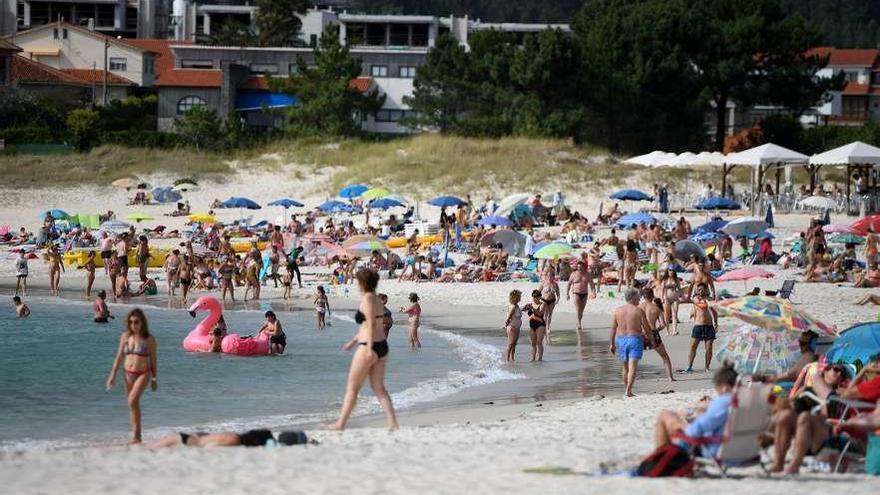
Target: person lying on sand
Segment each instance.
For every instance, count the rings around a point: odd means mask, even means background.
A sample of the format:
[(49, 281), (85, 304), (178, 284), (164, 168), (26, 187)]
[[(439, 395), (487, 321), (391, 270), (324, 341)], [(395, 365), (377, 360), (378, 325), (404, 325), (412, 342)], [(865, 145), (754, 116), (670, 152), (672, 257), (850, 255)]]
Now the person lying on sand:
[(269, 429), (253, 429), (240, 434), (229, 432), (208, 433), (200, 432), (189, 434), (184, 432), (171, 434), (146, 446), (150, 448), (163, 448), (184, 446), (189, 447), (231, 447), (235, 446), (252, 447), (266, 446), (271, 444), (292, 445), (310, 443), (304, 433), (299, 431), (288, 431), (280, 432), (276, 437)]

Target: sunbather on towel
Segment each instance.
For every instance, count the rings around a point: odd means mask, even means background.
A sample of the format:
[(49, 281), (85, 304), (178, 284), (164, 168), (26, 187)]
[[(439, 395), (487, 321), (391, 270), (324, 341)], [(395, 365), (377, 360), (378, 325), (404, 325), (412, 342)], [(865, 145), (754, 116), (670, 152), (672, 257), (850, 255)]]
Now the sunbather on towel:
[[(693, 439), (717, 437), (721, 436), (726, 422), (732, 398), (732, 392), (737, 379), (737, 374), (731, 365), (725, 364), (714, 374), (713, 381), (714, 387), (718, 396), (710, 401), (705, 411), (688, 423), (686, 416), (673, 411), (663, 411), (658, 417), (655, 428), (655, 446), (659, 447), (663, 445), (676, 443), (683, 447), (687, 447), (687, 441), (678, 438), (683, 436)], [(702, 456), (714, 456), (718, 451), (721, 441), (717, 443), (709, 443), (700, 446)]]

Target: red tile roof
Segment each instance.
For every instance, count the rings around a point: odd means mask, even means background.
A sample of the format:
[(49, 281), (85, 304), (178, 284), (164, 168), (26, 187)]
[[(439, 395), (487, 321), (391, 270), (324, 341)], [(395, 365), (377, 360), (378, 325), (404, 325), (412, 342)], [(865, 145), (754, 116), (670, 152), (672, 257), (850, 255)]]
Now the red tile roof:
[(867, 95), (870, 89), (869, 85), (865, 84), (860, 84), (851, 82), (847, 82), (847, 83), (842, 92), (842, 94), (847, 95)]
[(89, 84), (60, 70), (51, 67), (47, 65), (34, 60), (21, 56), (13, 56), (11, 60), (10, 80), (16, 82), (86, 86), (90, 85)]
[(183, 45), (192, 44), (192, 41), (186, 41), (155, 39), (123, 39), (118, 41), (120, 41), (126, 44), (155, 53), (155, 74), (154, 85), (163, 81), (163, 76), (175, 68), (175, 57), (170, 45)]
[(824, 47), (816, 47), (808, 49), (805, 53), (805, 56), (809, 57), (816, 56), (822, 58), (830, 56), (834, 51), (834, 47), (822, 46)]
[(356, 78), (349, 81), (349, 87), (359, 92), (364, 93), (368, 92), (371, 88), (374, 80), (370, 77), (361, 76)]
[(845, 66), (856, 67), (873, 67), (877, 62), (880, 55), (880, 50), (876, 49), (832, 49), (829, 65), (835, 67)]
[(219, 70), (195, 69), (175, 69), (164, 73), (161, 80), (154, 83), (154, 86), (163, 87), (213, 87), (217, 88), (221, 87), (222, 79), (222, 72)]
[[(102, 69), (77, 69), (68, 68), (64, 69), (61, 69), (61, 71), (80, 80), (91, 84), (93, 82), (102, 84), (104, 80), (104, 75), (105, 71)], [(110, 85), (134, 85), (134, 83), (128, 79), (109, 72), (107, 74), (107, 83)]]
[(240, 87), (240, 89), (257, 90), (261, 90), (265, 91), (270, 89), (267, 80), (265, 76), (261, 76), (250, 76)]
[(99, 32), (90, 30), (86, 28), (65, 22), (54, 22), (35, 27), (18, 33), (16, 36), (22, 36), (28, 33), (38, 32), (39, 31), (61, 27), (80, 32), (92, 36), (96, 38), (105, 40), (112, 44), (125, 45), (140, 51), (151, 52), (152, 50), (146, 49), (136, 45), (127, 42), (128, 40), (112, 37)]

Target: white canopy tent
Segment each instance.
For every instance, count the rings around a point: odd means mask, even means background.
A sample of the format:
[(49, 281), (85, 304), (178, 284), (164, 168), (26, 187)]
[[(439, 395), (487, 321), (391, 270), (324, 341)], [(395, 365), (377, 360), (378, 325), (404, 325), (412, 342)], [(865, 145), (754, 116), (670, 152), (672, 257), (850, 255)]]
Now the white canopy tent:
[(685, 152), (676, 156), (674, 160), (672, 160), (669, 166), (678, 167), (688, 167), (694, 165), (697, 155), (691, 152)]
[(699, 166), (720, 166), (724, 165), (726, 156), (723, 153), (703, 151), (695, 155), (692, 164)]
[(852, 169), (868, 169), (880, 163), (880, 148), (858, 141), (812, 156), (809, 160), (811, 171), (815, 169), (816, 173), (823, 165), (836, 166), (846, 166), (846, 177), (845, 190), (847, 201), (847, 213), (849, 210), (850, 186)]
[(668, 160), (670, 156), (675, 157), (675, 154), (657, 150), (650, 153), (630, 158), (623, 163), (640, 165), (650, 167), (654, 167), (659, 166), (660, 161)]
[[(744, 151), (727, 155), (726, 163), (730, 165), (745, 165), (754, 167), (754, 173), (750, 174), (752, 178), (752, 194), (757, 186), (757, 196), (759, 199), (763, 191), (764, 174), (772, 167), (783, 165), (800, 164), (807, 165), (810, 157), (801, 153), (771, 143), (767, 143)], [(779, 188), (780, 175), (777, 171), (777, 192)], [(753, 203), (753, 212), (755, 203)]]

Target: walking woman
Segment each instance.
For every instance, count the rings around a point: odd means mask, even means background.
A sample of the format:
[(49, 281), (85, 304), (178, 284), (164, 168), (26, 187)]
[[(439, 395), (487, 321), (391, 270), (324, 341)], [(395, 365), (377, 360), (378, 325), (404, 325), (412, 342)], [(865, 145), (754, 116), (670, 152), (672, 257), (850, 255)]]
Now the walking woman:
[(145, 282), (147, 279), (147, 269), (150, 258), (148, 239), (145, 235), (141, 235), (138, 239), (137, 253), (136, 256), (139, 272), (139, 279), (141, 283)]
[(508, 342), (506, 356), (506, 361), (510, 363), (515, 361), (515, 353), (517, 342), (519, 337), (522, 324), (522, 313), (519, 305), (521, 298), (521, 292), (518, 290), (512, 290), (509, 295), (509, 302), (507, 314), (505, 321), (505, 329), (507, 334)]
[(357, 273), (356, 279), (362, 294), (358, 309), (355, 315), (355, 320), (360, 326), (355, 338), (344, 344), (343, 349), (347, 351), (355, 349), (349, 372), (345, 396), (339, 418), (330, 429), (343, 430), (356, 404), (359, 391), (365, 379), (369, 377), (371, 386), (386, 415), (389, 429), (396, 430), (398, 426), (391, 398), (385, 387), (384, 380), (389, 348), (381, 322), (384, 317), (383, 305), (376, 294), (379, 278), (378, 272), (364, 268)]
[(132, 444), (141, 443), (141, 418), (140, 399), (148, 384), (153, 391), (157, 391), (157, 368), (156, 341), (149, 331), (147, 321), (142, 310), (135, 308), (129, 312), (125, 320), (123, 333), (120, 338), (116, 356), (106, 383), (107, 390), (112, 390), (119, 367), (123, 365), (125, 389), (132, 427)]
[(541, 298), (545, 305), (545, 319), (546, 341), (547, 345), (552, 345), (551, 336), (551, 325), (553, 312), (560, 295), (560, 290), (558, 284), (555, 279), (553, 267), (549, 267), (544, 271), (539, 289), (541, 292)]
[(576, 328), (577, 343), (581, 346), (582, 320), (587, 301), (589, 296), (592, 283), (592, 277), (584, 260), (577, 261), (577, 268), (571, 275), (569, 279), (566, 299), (570, 299), (573, 294), (575, 298)]
[(61, 273), (65, 271), (65, 269), (62, 256), (58, 250), (57, 245), (51, 244), (47, 250), (46, 259), (49, 266), (49, 282), (51, 295), (56, 296), (58, 295), (61, 277)]
[(529, 317), (531, 352), (531, 362), (538, 361), (542, 361), (543, 355), (543, 343), (546, 326), (545, 320), (545, 316), (546, 305), (541, 298), (541, 292), (535, 289), (532, 293), (532, 301), (523, 308), (527, 311)]

